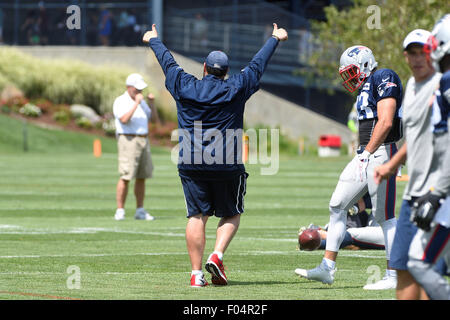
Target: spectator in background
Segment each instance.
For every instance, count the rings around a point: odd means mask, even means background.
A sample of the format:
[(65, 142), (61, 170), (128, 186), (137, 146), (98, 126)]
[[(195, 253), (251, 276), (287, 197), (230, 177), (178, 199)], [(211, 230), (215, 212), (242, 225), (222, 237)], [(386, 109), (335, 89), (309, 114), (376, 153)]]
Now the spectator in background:
[(208, 24), (206, 20), (203, 17), (201, 13), (197, 13), (195, 19), (193, 26), (193, 44), (194, 48), (198, 46), (199, 45), (202, 47), (206, 47), (208, 44), (207, 36), (208, 28)]
[(88, 16), (87, 33), (86, 31), (87, 43), (89, 45), (95, 46), (98, 45), (98, 28), (99, 20), (98, 16), (95, 12), (91, 12)]
[(134, 192), (136, 199), (136, 206), (135, 219), (144, 220), (154, 220), (154, 217), (144, 210), (145, 186), (145, 180), (152, 177), (153, 167), (148, 136), (148, 121), (155, 119), (159, 124), (159, 119), (156, 108), (154, 104), (154, 97), (151, 93), (147, 96), (149, 103), (148, 105), (141, 91), (147, 87), (142, 76), (136, 73), (128, 75), (126, 82), (127, 90), (120, 96), (115, 99), (113, 107), (118, 145), (118, 150), (119, 172), (120, 176), (117, 186), (116, 194), (117, 208), (114, 218), (117, 220), (121, 220), (125, 219), (125, 202), (127, 197), (129, 182), (135, 178)]
[(40, 43), (40, 33), (38, 19), (34, 10), (30, 10), (27, 14), (25, 20), (20, 29), (21, 33), (26, 35), (27, 43), (29, 45), (36, 45)]
[(112, 33), (113, 23), (113, 16), (111, 12), (104, 6), (102, 6), (99, 21), (99, 32), (100, 44), (104, 46), (108, 46), (110, 43), (110, 37)]
[(66, 45), (68, 44), (73, 45), (77, 45), (78, 42), (79, 30), (73, 29), (68, 29), (67, 24), (67, 20), (68, 16), (65, 9), (58, 9), (57, 17), (51, 25), (56, 25), (56, 32), (49, 33), (51, 39), (50, 43), (58, 45)]
[(127, 26), (125, 30), (125, 45), (130, 46), (136, 45), (138, 40), (136, 36), (135, 31), (136, 27), (138, 27), (137, 23), (137, 19), (135, 13), (133, 9), (129, 9), (127, 13), (128, 13), (127, 22)]
[(43, 1), (40, 1), (38, 5), (39, 7), (38, 22), (40, 34), (40, 44), (42, 45), (46, 45), (48, 44), (49, 36), (48, 38), (49, 33), (48, 24), (48, 18), (45, 6)]
[(120, 45), (124, 45), (125, 43), (127, 30), (128, 24), (128, 12), (124, 9), (120, 14), (118, 19), (117, 26), (117, 44)]
[(66, 29), (67, 31), (66, 23), (67, 15), (66, 10), (62, 9), (58, 9), (57, 15), (52, 24), (56, 26), (56, 32), (51, 33), (50, 35), (51, 39), (51, 43), (56, 45), (67, 44), (65, 43), (66, 37)]

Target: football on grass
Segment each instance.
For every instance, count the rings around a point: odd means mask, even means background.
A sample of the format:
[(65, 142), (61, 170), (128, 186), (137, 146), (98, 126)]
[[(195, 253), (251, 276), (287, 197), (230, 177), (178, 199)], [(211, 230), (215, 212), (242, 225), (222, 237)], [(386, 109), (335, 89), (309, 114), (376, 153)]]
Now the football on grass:
[(321, 241), (320, 232), (316, 229), (307, 229), (305, 230), (299, 234), (299, 240), (298, 238), (300, 249), (300, 250), (311, 251), (316, 250), (319, 248)]

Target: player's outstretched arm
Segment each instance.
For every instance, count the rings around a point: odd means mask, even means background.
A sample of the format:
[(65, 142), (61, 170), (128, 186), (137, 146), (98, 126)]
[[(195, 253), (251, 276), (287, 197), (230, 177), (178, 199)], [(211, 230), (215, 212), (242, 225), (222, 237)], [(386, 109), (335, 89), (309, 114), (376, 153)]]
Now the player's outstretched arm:
[(166, 77), (166, 87), (171, 94), (175, 97), (179, 95), (179, 89), (185, 87), (187, 82), (196, 80), (197, 79), (193, 76), (184, 72), (182, 68), (178, 65), (171, 53), (158, 37), (158, 33), (155, 24), (152, 24), (152, 30), (145, 32), (143, 38), (143, 42), (148, 45), (153, 51)]
[(152, 30), (146, 32), (143, 37), (143, 42), (147, 44), (149, 43), (150, 39), (159, 37), (158, 36), (157, 29), (155, 24), (152, 24)]
[(273, 23), (273, 30), (272, 35), (280, 41), (286, 41), (288, 38), (288, 34), (286, 30), (282, 28), (278, 28), (277, 24), (275, 23)]
[(264, 72), (271, 57), (278, 45), (279, 41), (285, 41), (289, 38), (286, 30), (282, 28), (278, 28), (277, 24), (273, 22), (273, 28), (272, 37), (268, 39), (261, 49), (257, 52), (248, 65), (238, 76), (241, 77), (246, 88), (246, 97), (249, 97), (255, 92), (259, 89), (259, 82)]

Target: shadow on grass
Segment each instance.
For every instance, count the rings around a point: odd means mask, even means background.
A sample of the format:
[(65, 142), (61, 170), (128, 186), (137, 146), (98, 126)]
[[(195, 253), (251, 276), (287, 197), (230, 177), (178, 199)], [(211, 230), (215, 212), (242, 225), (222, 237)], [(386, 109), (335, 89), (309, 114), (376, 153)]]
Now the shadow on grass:
[(331, 289), (335, 290), (358, 289), (362, 289), (363, 285), (345, 286), (341, 286), (334, 284), (335, 285), (319, 284), (315, 284), (312, 282), (302, 282), (294, 280), (292, 281), (229, 281), (227, 286), (246, 286), (250, 285), (254, 286), (261, 285), (297, 285), (300, 287), (298, 288), (307, 289), (328, 290)]

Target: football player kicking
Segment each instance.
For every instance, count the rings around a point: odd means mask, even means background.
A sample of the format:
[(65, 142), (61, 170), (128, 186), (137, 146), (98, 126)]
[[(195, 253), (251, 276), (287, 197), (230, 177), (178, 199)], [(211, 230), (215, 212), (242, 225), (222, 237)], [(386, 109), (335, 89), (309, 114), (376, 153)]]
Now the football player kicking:
[[(392, 69), (377, 69), (377, 63), (371, 50), (365, 46), (357, 45), (346, 49), (340, 59), (340, 65), (339, 72), (344, 81), (342, 86), (352, 93), (358, 90), (357, 105), (360, 144), (356, 156), (347, 165), (341, 174), (338, 183), (329, 203), (330, 217), (325, 254), (319, 266), (310, 270), (298, 268), (294, 271), (298, 276), (328, 284), (333, 284), (336, 270), (336, 261), (340, 245), (345, 235), (347, 214), (348, 209), (367, 192), (370, 194), (374, 218), (382, 228), (385, 242), (386, 259), (389, 263), (391, 247), (396, 229), (395, 207), (396, 187), (396, 180), (394, 176), (378, 185), (374, 182), (373, 173), (374, 168), (389, 160), (397, 151), (396, 142), (402, 137), (401, 122), (402, 85), (398, 76)], [(383, 279), (373, 284), (368, 284), (363, 288), (377, 290), (396, 288), (396, 271), (389, 269), (389, 264)]]
[(432, 268), (441, 256), (447, 260), (447, 266), (450, 259), (450, 176), (449, 169), (450, 153), (448, 147), (448, 119), (450, 108), (450, 14), (446, 14), (434, 27), (429, 41), (430, 55), (435, 69), (443, 73), (433, 106), (433, 114), (431, 118), (433, 123), (433, 132), (435, 141), (439, 141), (440, 136), (444, 136), (445, 158), (441, 159), (441, 168), (440, 175), (435, 187), (424, 196), (415, 201), (411, 215), (411, 220), (415, 222), (419, 228), (411, 243), (409, 251), (409, 259), (407, 265), (409, 271), (431, 299), (450, 300), (450, 286), (447, 280)]

